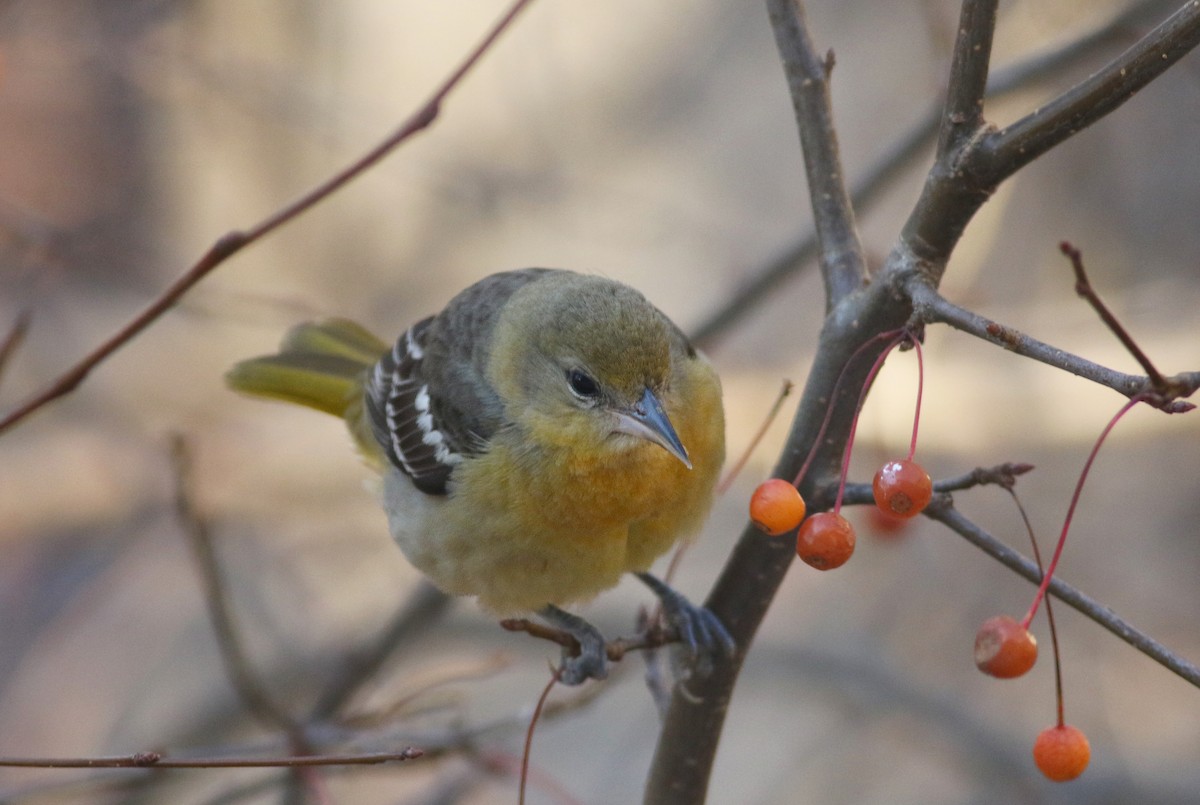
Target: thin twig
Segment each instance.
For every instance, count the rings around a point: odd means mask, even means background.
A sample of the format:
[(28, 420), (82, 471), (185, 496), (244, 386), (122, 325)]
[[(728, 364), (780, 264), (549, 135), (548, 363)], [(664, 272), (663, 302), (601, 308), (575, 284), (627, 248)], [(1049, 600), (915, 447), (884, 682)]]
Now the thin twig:
[[(657, 625), (658, 621), (650, 619), (647, 626), (637, 635), (615, 638), (608, 641), (605, 646), (607, 658), (613, 662), (619, 662), (630, 652), (656, 648), (680, 641), (677, 630), (673, 627), (665, 627)], [(499, 623), (503, 629), (512, 632), (524, 632), (536, 638), (545, 640), (575, 651), (579, 651), (579, 644), (575, 637), (565, 631), (523, 618), (502, 619)]]
[(301, 215), (376, 164), (402, 143), (429, 126), (437, 119), (442, 103), (515, 18), (533, 0), (516, 0), (479, 44), (405, 122), (383, 141), (345, 168), (247, 230), (232, 231), (219, 238), (200, 259), (171, 284), (162, 294), (100, 345), (42, 390), (0, 419), (0, 434), (47, 404), (73, 391), (97, 366), (156, 321), (161, 315), (174, 306), (183, 295), (213, 270), (239, 251)]
[[(996, 485), (1010, 490), (1015, 484), (1016, 478), (1031, 471), (1036, 467), (1027, 463), (1006, 462), (992, 467), (979, 467), (961, 475), (933, 482), (933, 492), (943, 494), (988, 485)], [(843, 503), (847, 505), (873, 505), (875, 501), (871, 483), (859, 483), (845, 485)]]
[(943, 323), (1001, 347), (1018, 355), (1033, 359), (1112, 389), (1127, 397), (1141, 396), (1144, 403), (1167, 413), (1182, 413), (1195, 407), (1179, 399), (1190, 397), (1200, 386), (1200, 371), (1182, 373), (1160, 379), (1165, 391), (1159, 392), (1150, 377), (1119, 372), (1033, 338), (1012, 327), (998, 323), (954, 304), (940, 295), (923, 276), (912, 274), (905, 280), (904, 287), (913, 304), (915, 317), (926, 323)]
[(925, 323), (942, 323), (1004, 348), (1018, 355), (1033, 359), (1108, 387), (1126, 396), (1134, 396), (1146, 386), (1146, 377), (1118, 372), (1037, 340), (1012, 327), (1001, 324), (954, 304), (942, 296), (920, 276), (912, 275), (905, 287), (913, 304), (915, 316)]
[(20, 346), (27, 334), (31, 321), (31, 314), (29, 310), (22, 310), (17, 317), (8, 331), (0, 342), (0, 380), (2, 380), (7, 365)]
[(1070, 261), (1076, 278), (1075, 292), (1089, 303), (1104, 323), (1143, 368), (1155, 390), (1162, 392), (1166, 391), (1166, 382), (1163, 376), (1128, 332), (1099, 296), (1091, 284), (1085, 269), (1080, 250), (1065, 241), (1060, 244), (1060, 249)]
[[(1200, 667), (1176, 654), (1147, 634), (1118, 616), (1109, 608), (1058, 578), (1054, 578), (1048, 587), (1050, 593), (1194, 686), (1200, 687)], [(1035, 563), (1007, 546), (973, 523), (956, 509), (948, 496), (938, 494), (924, 512), (925, 515), (947, 527), (996, 560), (1035, 585), (1040, 583), (1041, 576)]]
[(0, 757), (0, 767), (65, 768), (145, 768), (168, 769), (227, 768), (260, 768), (359, 765), (372, 765), (416, 759), (424, 754), (422, 750), (412, 747), (407, 747), (401, 751), (339, 755), (310, 755), (291, 757), (251, 758), (172, 758), (154, 751), (122, 756), (82, 758), (30, 758)]
[(339, 675), (327, 685), (312, 710), (312, 718), (325, 720), (338, 711), (366, 684), (372, 680), (385, 663), (397, 650), (410, 643), (436, 625), (449, 609), (453, 599), (426, 580), (422, 580), (370, 648), (360, 655), (348, 658)]
[[(738, 459), (726, 472), (724, 477), (717, 485), (715, 494), (719, 496), (727, 492), (740, 473), (776, 418), (784, 402), (791, 392), (794, 386), (792, 381), (785, 379), (778, 394), (767, 415), (751, 438), (742, 454)], [(669, 581), (672, 573), (668, 571), (667, 580)], [(673, 561), (672, 571), (675, 569)]]
[(231, 683), (244, 704), (259, 719), (270, 725), (279, 727), (294, 735), (299, 733), (299, 726), (295, 719), (273, 699), (261, 683), (248, 658), (230, 606), (222, 572), (215, 553), (209, 523), (196, 511), (191, 490), (191, 460), (186, 442), (177, 434), (172, 440), (171, 453), (175, 484), (175, 505), (177, 518), (187, 537), (197, 564), (210, 617), (222, 660)]

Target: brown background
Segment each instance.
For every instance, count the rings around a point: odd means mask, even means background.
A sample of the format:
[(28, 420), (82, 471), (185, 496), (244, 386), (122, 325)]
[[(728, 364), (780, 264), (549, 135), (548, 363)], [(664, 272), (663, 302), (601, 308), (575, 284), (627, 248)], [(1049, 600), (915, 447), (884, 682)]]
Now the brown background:
[[(454, 95), (434, 128), (311, 214), (224, 265), (160, 323), (98, 370), (79, 391), (0, 439), (0, 755), (102, 755), (156, 748), (254, 748), (264, 732), (242, 719), (219, 662), (189, 550), (173, 515), (168, 435), (182, 432), (194, 451), (197, 504), (213, 518), (234, 607), (269, 686), (299, 712), (347, 649), (371, 638), (417, 580), (388, 539), (383, 518), (339, 423), (310, 412), (244, 400), (224, 389), (220, 373), (235, 360), (270, 349), (287, 326), (308, 316), (351, 315), (389, 338), (485, 273), (540, 264), (600, 272), (638, 286), (686, 329), (700, 324), (740, 283), (809, 228), (801, 153), (762, 4), (685, 0), (560, 3), (542, 0)], [(499, 2), (26, 2), (0, 4), (0, 325), (32, 311), (30, 337), (0, 384), (0, 404), (14, 405), (127, 320), (223, 232), (251, 224), (356, 156), (410, 112), (500, 11)], [(969, 652), (976, 625), (991, 613), (1023, 613), (1032, 588), (946, 531), (921, 522), (900, 542), (873, 540), (864, 524), (855, 561), (833, 574), (794, 566), (748, 661), (722, 742), (712, 803), (1190, 802), (1199, 788), (1200, 696), (1194, 688), (1061, 606), (1068, 717), (1092, 738), (1093, 765), (1078, 784), (1044, 783), (1027, 755), (1035, 734), (1054, 719), (1050, 655), (1025, 679), (1001, 683), (975, 673)], [(1200, 68), (1194, 55), (1118, 112), (1007, 183), (971, 226), (947, 273), (946, 296), (1034, 336), (1126, 372), (1137, 367), (1076, 298), (1058, 240), (1081, 246), (1098, 288), (1165, 372), (1200, 369)], [(1113, 434), (1086, 489), (1061, 574), (1185, 656), (1198, 660), (1200, 419), (1134, 411)], [(1113, 393), (940, 328), (930, 332), (920, 456), (936, 477), (1010, 459), (1039, 465), (1019, 488), (1048, 551), (1088, 448), (1121, 400)], [(855, 178), (936, 99), (956, 12), (950, 2), (810, 2), (815, 34), (838, 54), (833, 93), (847, 172)], [(387, 668), (356, 709), (392, 702), (425, 681), (503, 658), (504, 669), (416, 696), (394, 726), (400, 743), (499, 718), (506, 725), (480, 741), (481, 762), (509, 765), (519, 755), (525, 714), (544, 682), (549, 647), (500, 630), (465, 601), (439, 629)], [(533, 763), (585, 803), (637, 801), (653, 746), (656, 719), (633, 657), (591, 706), (541, 725)], [(802, 382), (820, 320), (820, 283), (810, 271), (787, 283), (754, 317), (709, 350), (725, 382), (731, 455), (741, 452), (786, 376)], [(419, 802), (461, 780), (467, 802), (514, 801), (515, 781), (460, 758), (329, 776), (335, 802)], [(1120, 2), (1003, 3), (995, 63), (1004, 64), (1087, 30)], [(889, 363), (865, 412), (853, 475), (860, 480), (908, 443), (916, 366), (908, 353)], [(790, 404), (682, 567), (678, 585), (699, 600), (741, 528), (748, 491), (769, 471), (792, 409)], [(885, 255), (919, 184), (919, 166), (861, 221), (868, 251)], [(1015, 510), (999, 491), (959, 494), (959, 506), (1013, 546), (1027, 546)], [(180, 773), (144, 801), (198, 802), (263, 773)], [(627, 632), (646, 591), (629, 582), (584, 610), (609, 633)], [(1101, 64), (1095, 60), (988, 110), (1002, 124)], [(0, 791), (79, 778), (78, 772), (0, 772)], [(76, 801), (123, 801), (123, 795), (86, 790)]]

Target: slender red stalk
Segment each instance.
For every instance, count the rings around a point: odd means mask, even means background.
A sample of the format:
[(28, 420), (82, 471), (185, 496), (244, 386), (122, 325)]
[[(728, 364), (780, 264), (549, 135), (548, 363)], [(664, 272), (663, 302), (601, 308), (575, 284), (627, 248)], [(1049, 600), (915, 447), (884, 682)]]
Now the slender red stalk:
[(916, 351), (918, 370), (918, 384), (912, 433), (907, 460), (912, 460), (916, 449), (923, 395), (924, 373), (923, 350), (919, 338), (910, 335), (910, 339)]
[(773, 422), (781, 409), (783, 403), (793, 389), (793, 382), (785, 379), (778, 395), (767, 415), (741, 455), (737, 461), (727, 472), (725, 476), (718, 484), (716, 488), (716, 495), (722, 495), (727, 491), (743, 468)]
[[(1053, 654), (1055, 679), (1057, 719), (1057, 726), (1064, 726), (1064, 701), (1060, 651), (1055, 620), (1053, 615), (1051, 598), (1047, 597), (1045, 601)], [(1012, 486), (1005, 486), (1017, 507), (1030, 539), (1033, 555), (1040, 574), (1045, 578), (1045, 572), (1039, 547), (1033, 527), (1027, 513)]]
[(1106, 425), (1093, 447), (1086, 461), (1077, 483), (1068, 509), (1057, 545), (1049, 566), (1035, 595), (1029, 611), (1022, 622), (1023, 627), (1028, 628), (1046, 592), (1055, 572), (1065, 545), (1065, 540), (1086, 479), (1101, 446), (1118, 421), (1142, 399), (1136, 395), (1127, 401)]
[(891, 351), (908, 339), (913, 338), (907, 330), (902, 330), (880, 354), (871, 368), (863, 384), (849, 431), (843, 453), (843, 459), (838, 489), (833, 511), (838, 514), (841, 508), (855, 434), (867, 392)]
[[(831, 392), (824, 419), (813, 442), (808, 455), (793, 481), (793, 485), (798, 488), (814, 460), (831, 420), (834, 409), (834, 403), (843, 381), (849, 368), (861, 353), (878, 341), (888, 339), (895, 339), (898, 334), (902, 335), (904, 330), (895, 330), (876, 335), (860, 346), (847, 360), (836, 381)], [(885, 349), (885, 355), (900, 341), (896, 341)], [(859, 403), (861, 407), (861, 396)]]
[(552, 673), (551, 677), (538, 699), (526, 733), (520, 770), (518, 804), (523, 805), (526, 801), (526, 789), (529, 773), (529, 765), (531, 754), (532, 741), (535, 728), (539, 720), (545, 704), (552, 689), (559, 680), (561, 667)]

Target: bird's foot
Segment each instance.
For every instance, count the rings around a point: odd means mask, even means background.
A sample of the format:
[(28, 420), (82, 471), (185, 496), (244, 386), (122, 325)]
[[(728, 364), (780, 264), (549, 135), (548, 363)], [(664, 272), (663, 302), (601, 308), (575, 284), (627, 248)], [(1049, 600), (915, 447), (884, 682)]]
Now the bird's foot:
[(579, 654), (574, 654), (568, 646), (563, 648), (561, 664), (558, 671), (558, 682), (572, 686), (578, 685), (589, 679), (604, 680), (608, 673), (608, 663), (605, 639), (598, 629), (582, 618), (565, 611), (554, 605), (547, 605), (537, 613), (550, 624), (570, 634), (579, 644)]
[(714, 658), (718, 654), (725, 657), (732, 657), (736, 651), (736, 643), (720, 620), (708, 609), (691, 603), (686, 597), (650, 573), (637, 573), (638, 578), (650, 588), (661, 601), (665, 619), (678, 633), (680, 641), (689, 653), (692, 667), (696, 674), (702, 677), (712, 674)]

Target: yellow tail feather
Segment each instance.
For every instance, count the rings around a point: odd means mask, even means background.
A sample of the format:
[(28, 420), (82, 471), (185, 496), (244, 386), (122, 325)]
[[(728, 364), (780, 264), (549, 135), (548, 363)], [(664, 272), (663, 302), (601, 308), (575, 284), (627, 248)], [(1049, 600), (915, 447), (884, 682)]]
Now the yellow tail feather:
[(364, 456), (376, 463), (379, 459), (379, 450), (364, 419), (363, 392), (366, 373), (390, 346), (356, 323), (343, 319), (329, 319), (295, 326), (284, 338), (278, 354), (258, 357), (239, 362), (226, 373), (226, 382), (233, 389), (249, 395), (280, 400), (313, 408), (344, 419)]

